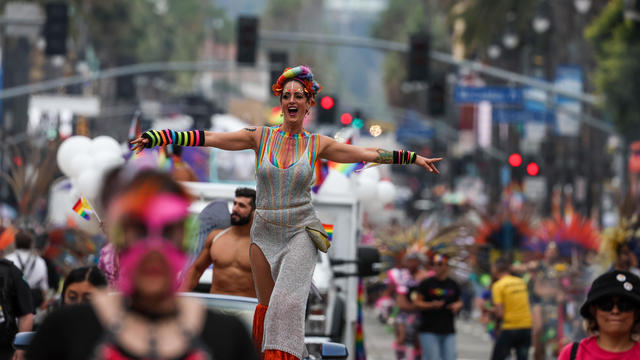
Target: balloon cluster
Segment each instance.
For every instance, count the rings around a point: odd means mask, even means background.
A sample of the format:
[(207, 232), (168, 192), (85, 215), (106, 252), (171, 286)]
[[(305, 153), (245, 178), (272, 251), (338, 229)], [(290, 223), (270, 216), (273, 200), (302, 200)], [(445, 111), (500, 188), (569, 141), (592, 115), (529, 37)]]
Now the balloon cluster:
[(384, 205), (393, 201), (396, 196), (396, 188), (394, 184), (386, 178), (382, 178), (378, 169), (374, 168), (369, 168), (360, 172), (356, 181), (356, 194), (361, 201), (366, 204), (379, 204)]
[(99, 193), (102, 183), (103, 176), (107, 171), (124, 163), (121, 146), (116, 140), (108, 136), (99, 136), (93, 139), (83, 136), (72, 136), (64, 141), (59, 148), (57, 154), (57, 163), (62, 172), (71, 179), (73, 187), (77, 193), (91, 201), (95, 200)]

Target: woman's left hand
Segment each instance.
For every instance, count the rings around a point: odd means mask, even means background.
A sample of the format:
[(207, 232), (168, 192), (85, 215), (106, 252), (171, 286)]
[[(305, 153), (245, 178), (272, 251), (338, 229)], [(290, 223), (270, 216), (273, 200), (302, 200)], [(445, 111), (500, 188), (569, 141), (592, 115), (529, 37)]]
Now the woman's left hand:
[(418, 155), (416, 159), (415, 164), (420, 166), (423, 167), (429, 171), (434, 173), (439, 174), (439, 172), (435, 165), (435, 164), (441, 160), (443, 159), (441, 158), (426, 158), (419, 155)]

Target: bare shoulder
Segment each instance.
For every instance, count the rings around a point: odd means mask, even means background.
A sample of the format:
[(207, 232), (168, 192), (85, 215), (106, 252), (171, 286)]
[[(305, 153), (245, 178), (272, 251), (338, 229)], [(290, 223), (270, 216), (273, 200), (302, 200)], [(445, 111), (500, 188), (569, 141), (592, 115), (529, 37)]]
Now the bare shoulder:
[(208, 234), (205, 240), (205, 247), (210, 247), (213, 241), (213, 239), (223, 231), (226, 229), (214, 229)]
[(262, 136), (265, 126), (249, 126), (244, 128), (240, 131), (250, 136), (253, 142), (256, 146), (259, 145), (260, 140)]
[(321, 152), (330, 146), (338, 143), (336, 140), (328, 136), (324, 135), (319, 135), (318, 133), (319, 141), (319, 148), (320, 152)]

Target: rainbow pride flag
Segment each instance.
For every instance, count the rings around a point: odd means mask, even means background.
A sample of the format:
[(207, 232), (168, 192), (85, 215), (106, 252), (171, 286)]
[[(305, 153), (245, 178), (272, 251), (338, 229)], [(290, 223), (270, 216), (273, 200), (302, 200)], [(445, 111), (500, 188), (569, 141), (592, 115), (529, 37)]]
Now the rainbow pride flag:
[(324, 223), (322, 224), (325, 231), (328, 235), (329, 236), (328, 239), (330, 241), (332, 241), (332, 239), (334, 227), (332, 224), (324, 224)]
[(329, 169), (332, 169), (337, 171), (343, 174), (348, 177), (349, 176), (354, 172), (359, 170), (363, 168), (366, 164), (364, 162), (358, 163), (338, 163), (329, 161), (328, 164)]
[(83, 218), (88, 221), (90, 220), (90, 215), (93, 211), (87, 201), (84, 197), (80, 197), (73, 207), (73, 211), (75, 212)]

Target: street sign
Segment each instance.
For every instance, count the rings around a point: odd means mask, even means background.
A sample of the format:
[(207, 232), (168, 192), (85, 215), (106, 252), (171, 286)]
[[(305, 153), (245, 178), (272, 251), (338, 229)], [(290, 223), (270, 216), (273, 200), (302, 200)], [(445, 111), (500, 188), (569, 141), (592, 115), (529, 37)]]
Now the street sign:
[(44, 19), (43, 13), (39, 5), (37, 4), (22, 2), (10, 2), (5, 5), (4, 20), (6, 23), (6, 35), (18, 37), (24, 36), (34, 40), (40, 33), (40, 25)]
[(521, 88), (514, 87), (498, 86), (470, 87), (456, 86), (454, 93), (454, 99), (456, 104), (467, 103), (478, 103), (483, 101), (487, 101), (493, 104), (498, 104), (521, 105), (523, 101), (523, 92)]
[(555, 124), (556, 115), (554, 112), (544, 111), (536, 111), (515, 109), (493, 108), (492, 118), (495, 123), (509, 123), (520, 124), (532, 122), (536, 123), (551, 124)]

